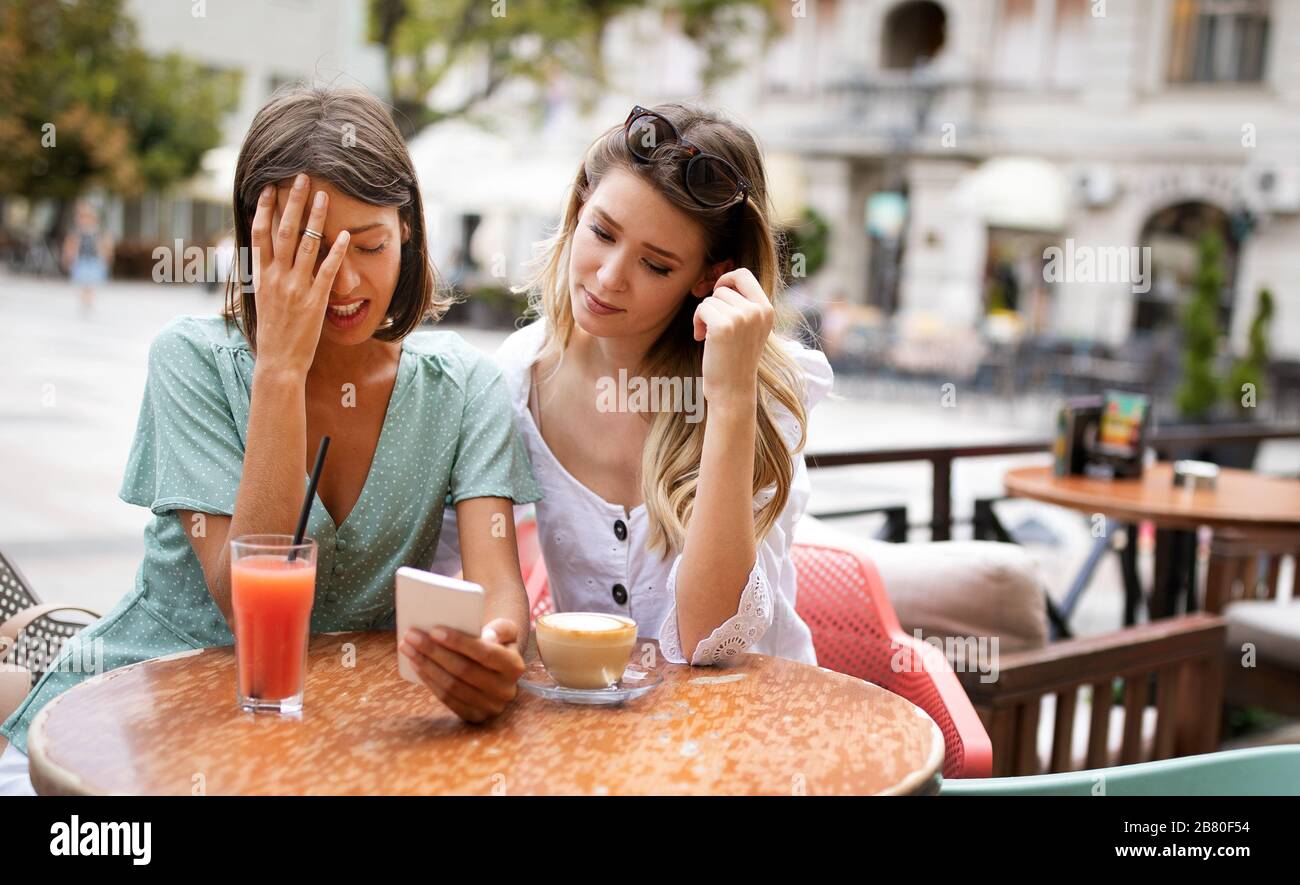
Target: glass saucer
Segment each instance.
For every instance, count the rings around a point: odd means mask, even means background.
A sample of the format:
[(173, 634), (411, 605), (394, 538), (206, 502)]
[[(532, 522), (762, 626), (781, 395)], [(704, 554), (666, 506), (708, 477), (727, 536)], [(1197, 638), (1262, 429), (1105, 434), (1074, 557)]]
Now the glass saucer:
[(541, 660), (537, 659), (530, 664), (518, 682), (520, 688), (544, 698), (582, 705), (610, 705), (641, 697), (654, 690), (663, 680), (659, 670), (644, 668), (634, 663), (629, 663), (620, 680), (611, 687), (599, 689), (581, 689), (569, 688), (558, 685), (546, 670)]

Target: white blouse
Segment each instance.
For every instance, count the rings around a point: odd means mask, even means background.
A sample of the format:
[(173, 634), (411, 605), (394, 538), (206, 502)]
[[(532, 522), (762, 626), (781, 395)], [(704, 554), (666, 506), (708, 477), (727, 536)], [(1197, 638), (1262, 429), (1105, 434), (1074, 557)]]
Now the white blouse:
[[(605, 501), (573, 477), (554, 456), (538, 430), (529, 407), (532, 368), (543, 343), (544, 321), (535, 322), (511, 334), (495, 355), (509, 388), (516, 427), (528, 450), (534, 474), (544, 495), (537, 504), (516, 506), (517, 520), (534, 506), (553, 605), (557, 611), (596, 611), (628, 616), (637, 622), (639, 635), (658, 640), (665, 659), (685, 664), (676, 621), (676, 578), (682, 555), (664, 558), (647, 550), (642, 540), (648, 537), (648, 517), (644, 503), (631, 510)], [(740, 652), (751, 651), (816, 664), (810, 630), (795, 612), (796, 578), (789, 554), (795, 524), (806, 510), (811, 488), (804, 459), (801, 453), (794, 458), (795, 471), (786, 506), (758, 548), (755, 563), (739, 601), (737, 612), (696, 646), (690, 662), (697, 665), (722, 664)], [(808, 413), (832, 388), (833, 373), (824, 355), (789, 340), (783, 346), (805, 374), (805, 409)], [(460, 568), (454, 508), (447, 508), (434, 571), (454, 575)], [(791, 451), (800, 438), (800, 425), (790, 412), (777, 404), (774, 417)], [(775, 495), (774, 485), (760, 491), (754, 498), (755, 511)]]

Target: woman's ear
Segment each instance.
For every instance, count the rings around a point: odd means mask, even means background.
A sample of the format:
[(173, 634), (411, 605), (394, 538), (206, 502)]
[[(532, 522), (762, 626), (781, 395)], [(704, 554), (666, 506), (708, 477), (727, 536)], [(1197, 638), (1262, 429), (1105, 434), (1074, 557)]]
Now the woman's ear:
[(404, 244), (409, 241), (411, 234), (411, 229), (409, 223), (405, 221), (401, 221), (401, 242)]
[(701, 299), (710, 295), (715, 287), (717, 279), (734, 268), (734, 261), (730, 258), (717, 262), (706, 268), (703, 274), (690, 290), (691, 294)]

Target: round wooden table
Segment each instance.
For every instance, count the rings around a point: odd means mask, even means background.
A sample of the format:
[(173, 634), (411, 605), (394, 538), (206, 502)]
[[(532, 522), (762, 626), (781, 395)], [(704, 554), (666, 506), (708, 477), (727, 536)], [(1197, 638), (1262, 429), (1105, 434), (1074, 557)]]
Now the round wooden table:
[(1203, 525), (1219, 529), (1227, 528), (1253, 532), (1294, 532), (1300, 529), (1300, 481), (1226, 468), (1220, 470), (1215, 490), (1193, 490), (1172, 485), (1172, 464), (1159, 463), (1147, 468), (1141, 477), (1125, 479), (1099, 479), (1083, 476), (1056, 477), (1051, 467), (1026, 467), (1008, 470), (1003, 480), (1008, 494), (1031, 498), (1090, 513), (1100, 513), (1127, 524), (1150, 520), (1165, 529), (1195, 529)]
[(945, 744), (937, 725), (919, 708), (883, 688), (845, 675), (773, 657), (746, 653), (739, 664), (719, 670), (664, 663), (652, 643), (640, 643), (637, 661), (652, 647), (665, 681), (652, 694), (616, 707), (581, 707), (551, 701), (523, 692), (501, 717), (481, 727), (463, 723), (426, 690), (399, 678), (393, 632), (314, 635), (310, 644), (304, 711), (299, 719), (249, 714), (236, 709), (234, 648), (210, 648), (142, 662), (95, 676), (57, 697), (39, 713), (29, 732), (30, 774), (41, 794), (429, 794), (488, 795), (795, 794), (799, 795), (936, 793)]
[[(1077, 476), (1057, 477), (1050, 466), (1014, 468), (1005, 474), (1004, 484), (1008, 494), (1050, 503), (1088, 513), (1097, 513), (1131, 527), (1148, 520), (1157, 527), (1155, 574), (1149, 606), (1152, 619), (1175, 613), (1177, 597), (1184, 595), (1188, 612), (1195, 608), (1196, 580), (1196, 539), (1192, 533), (1201, 526), (1209, 526), (1226, 550), (1229, 543), (1239, 558), (1243, 545), (1264, 549), (1271, 546), (1300, 543), (1300, 481), (1242, 470), (1221, 467), (1215, 489), (1207, 490), (1173, 486), (1171, 463), (1158, 463), (1145, 469), (1141, 477), (1105, 479)], [(1121, 554), (1126, 591), (1125, 624), (1133, 624), (1138, 595), (1135, 543), (1128, 543)], [(1207, 599), (1222, 600), (1225, 590), (1215, 578), (1216, 564), (1212, 557)], [(1066, 616), (1080, 588), (1075, 586), (1066, 602)]]

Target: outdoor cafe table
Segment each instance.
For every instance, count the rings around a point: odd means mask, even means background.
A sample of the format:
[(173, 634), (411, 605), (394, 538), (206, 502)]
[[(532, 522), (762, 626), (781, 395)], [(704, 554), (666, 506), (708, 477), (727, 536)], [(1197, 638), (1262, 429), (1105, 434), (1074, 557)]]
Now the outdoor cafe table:
[[(1161, 555), (1161, 541), (1173, 534), (1208, 526), (1215, 532), (1262, 543), (1279, 537), (1300, 539), (1300, 481), (1236, 469), (1220, 468), (1215, 489), (1192, 489), (1172, 485), (1172, 464), (1158, 463), (1146, 468), (1141, 477), (1110, 479), (1076, 476), (1057, 477), (1051, 467), (1025, 467), (1008, 470), (1003, 481), (1009, 495), (1035, 499), (1088, 513), (1098, 513), (1129, 526), (1148, 520), (1157, 527), (1157, 559), (1150, 614), (1153, 619), (1173, 613), (1172, 589), (1176, 579), (1178, 553)], [(1137, 582), (1133, 543), (1126, 552), (1126, 583)], [(1194, 567), (1194, 537), (1183, 552), (1190, 568)], [(1194, 572), (1185, 575), (1187, 588), (1195, 588)]]
[[(234, 648), (203, 649), (137, 663), (92, 677), (56, 698), (39, 713), (29, 732), (30, 773), (41, 794), (408, 794), (507, 795), (772, 794), (897, 794), (937, 792), (945, 741), (932, 719), (905, 699), (870, 683), (824, 669), (758, 654), (744, 654), (740, 663), (721, 669), (668, 664), (653, 650), (664, 683), (645, 697), (608, 707), (567, 705), (521, 691), (507, 711), (487, 725), (463, 724), (428, 691), (399, 678), (393, 632), (321, 634), (310, 639), (304, 710), (299, 719), (246, 713), (236, 708)], [(645, 664), (646, 644), (640, 641), (634, 659)]]

